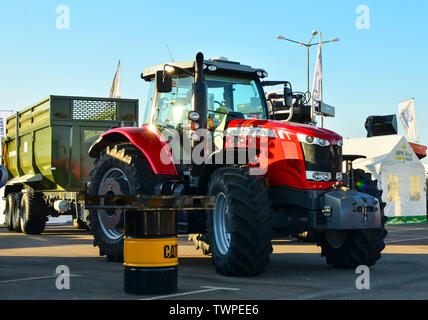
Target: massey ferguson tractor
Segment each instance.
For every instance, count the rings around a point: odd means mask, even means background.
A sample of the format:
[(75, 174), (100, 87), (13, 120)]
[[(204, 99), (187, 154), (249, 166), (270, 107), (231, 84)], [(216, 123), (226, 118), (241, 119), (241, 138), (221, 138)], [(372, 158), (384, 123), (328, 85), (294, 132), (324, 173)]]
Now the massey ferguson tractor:
[[(243, 276), (260, 274), (267, 268), (272, 250), (271, 240), (276, 236), (306, 236), (305, 240), (319, 245), (328, 265), (340, 268), (354, 268), (360, 265), (373, 266), (379, 258), (384, 247), (385, 229), (384, 204), (381, 199), (382, 192), (368, 173), (352, 169), (352, 163), (359, 155), (342, 155), (342, 137), (334, 132), (314, 126), (314, 113), (302, 94), (293, 93), (288, 81), (262, 81), (267, 75), (266, 71), (221, 58), (204, 61), (202, 53), (198, 53), (194, 61), (158, 65), (145, 70), (140, 76), (150, 84), (145, 123), (140, 127), (117, 127), (102, 133), (89, 150), (89, 155), (95, 159), (94, 167), (90, 174), (87, 192), (89, 196), (195, 196), (210, 197), (214, 202), (214, 210), (177, 211), (178, 233), (185, 234), (206, 254), (211, 254), (216, 271), (226, 276)], [(92, 206), (89, 212), (89, 224), (101, 255), (106, 255), (109, 261), (122, 261), (123, 255), (124, 221), (122, 208)], [(265, 95), (265, 87), (282, 85), (280, 92)], [(344, 161), (347, 172), (341, 172)]]

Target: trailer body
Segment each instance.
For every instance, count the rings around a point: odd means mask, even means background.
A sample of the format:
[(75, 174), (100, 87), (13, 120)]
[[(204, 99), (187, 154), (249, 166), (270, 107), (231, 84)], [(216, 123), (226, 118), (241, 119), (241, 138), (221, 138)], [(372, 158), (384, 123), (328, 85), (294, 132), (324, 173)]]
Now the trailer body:
[[(74, 214), (78, 195), (85, 192), (89, 174), (93, 167), (93, 161), (88, 154), (89, 148), (103, 132), (109, 129), (126, 126), (130, 127), (138, 125), (138, 100), (50, 95), (41, 101), (7, 118), (6, 123), (6, 135), (3, 140), (2, 157), (3, 165), (7, 168), (9, 179), (5, 187), (5, 200), (10, 193), (17, 194), (30, 190), (41, 193), (48, 207), (48, 211), (51, 215), (62, 214)], [(70, 210), (62, 213), (52, 209), (56, 200), (67, 200)]]

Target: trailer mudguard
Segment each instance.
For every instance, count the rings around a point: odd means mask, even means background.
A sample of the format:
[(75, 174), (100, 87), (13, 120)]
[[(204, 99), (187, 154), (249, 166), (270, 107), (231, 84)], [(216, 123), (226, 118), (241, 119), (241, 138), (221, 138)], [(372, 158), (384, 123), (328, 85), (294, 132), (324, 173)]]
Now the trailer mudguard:
[(154, 173), (158, 175), (178, 175), (173, 159), (171, 150), (167, 142), (157, 130), (154, 126), (144, 125), (141, 127), (121, 127), (112, 129), (105, 132), (96, 140), (89, 149), (89, 156), (94, 158), (98, 157), (100, 152), (108, 146), (114, 143), (125, 142), (129, 141), (131, 143), (139, 149), (147, 159), (151, 166)]

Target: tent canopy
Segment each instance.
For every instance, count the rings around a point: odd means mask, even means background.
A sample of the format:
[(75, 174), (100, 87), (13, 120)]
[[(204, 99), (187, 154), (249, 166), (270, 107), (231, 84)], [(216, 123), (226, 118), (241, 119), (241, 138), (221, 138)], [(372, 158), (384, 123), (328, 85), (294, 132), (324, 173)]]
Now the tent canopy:
[(358, 159), (353, 162), (353, 167), (362, 169), (371, 173), (374, 179), (378, 180), (378, 187), (383, 190), (382, 200), (388, 204), (385, 208), (385, 215), (399, 222), (419, 221), (426, 220), (425, 168), (404, 136), (400, 135), (389, 135), (385, 136), (378, 136), (367, 138), (344, 139), (343, 148), (343, 154), (365, 155), (367, 159)]

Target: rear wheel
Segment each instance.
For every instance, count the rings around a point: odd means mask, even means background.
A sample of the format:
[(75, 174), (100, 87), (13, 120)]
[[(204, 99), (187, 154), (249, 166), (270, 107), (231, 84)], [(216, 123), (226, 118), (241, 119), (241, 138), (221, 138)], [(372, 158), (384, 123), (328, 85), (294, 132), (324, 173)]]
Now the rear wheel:
[(384, 226), (387, 219), (384, 214), (384, 208), (386, 204), (382, 200), (382, 191), (377, 188), (377, 181), (371, 181), (371, 174), (358, 169), (354, 171), (354, 180), (357, 191), (371, 195), (377, 198), (380, 205), (381, 217), (381, 226), (379, 229), (342, 231), (336, 230), (328, 230), (321, 234), (318, 241), (318, 245), (322, 247), (322, 256), (326, 256), (326, 263), (338, 268), (355, 268), (360, 265), (373, 266), (381, 256), (381, 252), (385, 247), (384, 239), (388, 233)]
[(263, 272), (269, 263), (269, 257), (272, 252), (272, 246), (271, 242), (272, 232), (270, 203), (263, 177), (249, 175), (248, 170), (236, 167), (219, 168), (213, 173), (209, 185), (209, 194), (215, 197), (215, 209), (209, 213), (207, 222), (209, 243), (212, 254), (213, 263), (218, 273), (229, 276), (236, 276), (255, 275)]
[(44, 231), (46, 224), (47, 219), (46, 214), (46, 205), (44, 200), (41, 194), (33, 191), (29, 190), (23, 194), (20, 207), (20, 222), (22, 230), (25, 234), (40, 234)]
[[(88, 189), (88, 194), (99, 195), (121, 195), (152, 194), (154, 189), (155, 177), (150, 165), (146, 159), (136, 147), (127, 143), (108, 146), (95, 162), (94, 167), (90, 174), (90, 185)], [(90, 223), (90, 227), (94, 237), (94, 246), (99, 246), (99, 252), (101, 256), (106, 255), (109, 261), (123, 261), (124, 216), (122, 210), (109, 210), (100, 209), (96, 210), (90, 210), (89, 217)]]

